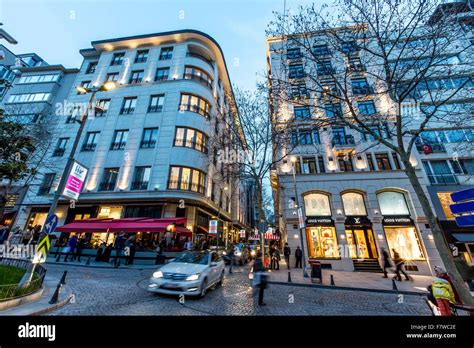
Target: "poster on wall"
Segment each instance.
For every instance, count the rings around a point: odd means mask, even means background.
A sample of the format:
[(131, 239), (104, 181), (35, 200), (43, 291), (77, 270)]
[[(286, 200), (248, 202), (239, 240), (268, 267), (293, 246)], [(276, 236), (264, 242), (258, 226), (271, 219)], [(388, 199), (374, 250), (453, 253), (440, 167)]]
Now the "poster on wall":
[(74, 200), (78, 200), (81, 191), (85, 181), (88, 171), (86, 167), (76, 162), (74, 162), (70, 172), (62, 195), (66, 197), (70, 198)]

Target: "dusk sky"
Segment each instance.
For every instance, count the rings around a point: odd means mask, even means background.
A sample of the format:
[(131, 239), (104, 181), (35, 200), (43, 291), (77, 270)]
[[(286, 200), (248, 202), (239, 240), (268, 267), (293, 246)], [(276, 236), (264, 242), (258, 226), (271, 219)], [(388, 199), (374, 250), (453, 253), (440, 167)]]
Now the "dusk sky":
[[(35, 52), (50, 64), (62, 64), (67, 67), (79, 67), (82, 60), (78, 50), (90, 47), (91, 41), (182, 29), (196, 29), (211, 35), (222, 46), (232, 82), (241, 87), (249, 89), (253, 88), (258, 77), (262, 77), (265, 71), (265, 29), (273, 17), (272, 11), (284, 11), (284, 0), (142, 0), (135, 1), (123, 0), (72, 0), (68, 1), (58, 0), (37, 1), (29, 0), (0, 0), (0, 19), (4, 27), (19, 43), (15, 45), (5, 45), (16, 53)], [(312, 3), (308, 0), (287, 0), (286, 8), (294, 8), (303, 3)]]

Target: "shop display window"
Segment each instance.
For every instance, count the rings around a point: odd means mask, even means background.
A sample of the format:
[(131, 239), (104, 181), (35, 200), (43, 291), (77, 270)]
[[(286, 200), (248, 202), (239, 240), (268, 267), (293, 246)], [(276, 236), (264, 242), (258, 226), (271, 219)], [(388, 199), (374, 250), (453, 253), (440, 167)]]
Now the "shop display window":
[(338, 243), (335, 228), (331, 226), (325, 227), (308, 227), (306, 230), (308, 244), (309, 258), (340, 258), (338, 247)]
[(424, 260), (425, 258), (422, 249), (415, 227), (411, 226), (405, 227), (389, 227), (385, 226), (385, 233), (390, 251), (391, 256), (393, 257), (393, 253), (392, 249), (396, 250), (402, 259), (407, 260)]

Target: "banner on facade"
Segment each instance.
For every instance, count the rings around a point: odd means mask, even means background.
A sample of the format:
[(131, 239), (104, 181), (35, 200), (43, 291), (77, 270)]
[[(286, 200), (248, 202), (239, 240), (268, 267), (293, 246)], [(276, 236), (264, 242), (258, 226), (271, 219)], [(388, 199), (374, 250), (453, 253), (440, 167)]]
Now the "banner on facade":
[(243, 229), (241, 230), (240, 231), (240, 238), (245, 238), (246, 234), (245, 230)]
[(68, 176), (64, 190), (62, 194), (64, 196), (70, 198), (74, 200), (78, 200), (81, 191), (83, 186), (88, 172), (88, 168), (76, 162), (75, 161)]
[(218, 220), (210, 220), (209, 223), (209, 234), (217, 234), (218, 232)]

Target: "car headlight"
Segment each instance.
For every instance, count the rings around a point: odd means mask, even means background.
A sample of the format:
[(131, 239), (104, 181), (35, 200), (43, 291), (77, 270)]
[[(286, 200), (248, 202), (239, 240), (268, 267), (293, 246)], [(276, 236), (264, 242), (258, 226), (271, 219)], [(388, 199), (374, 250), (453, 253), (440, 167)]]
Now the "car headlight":
[(226, 255), (227, 254), (224, 250), (223, 253), (223, 255)]
[(237, 256), (241, 256), (242, 253), (240, 252), (236, 252), (235, 255)]
[(161, 271), (157, 271), (153, 273), (153, 277), (156, 278), (162, 278), (163, 276), (163, 272)]
[(199, 279), (200, 275), (201, 274), (194, 274), (189, 276), (185, 279), (188, 281), (194, 281)]

